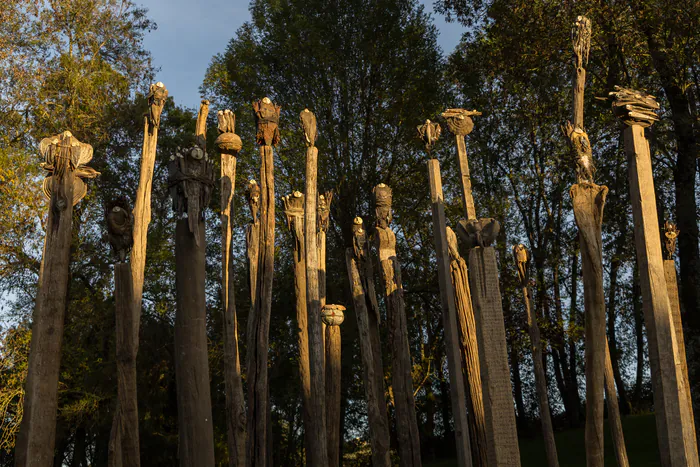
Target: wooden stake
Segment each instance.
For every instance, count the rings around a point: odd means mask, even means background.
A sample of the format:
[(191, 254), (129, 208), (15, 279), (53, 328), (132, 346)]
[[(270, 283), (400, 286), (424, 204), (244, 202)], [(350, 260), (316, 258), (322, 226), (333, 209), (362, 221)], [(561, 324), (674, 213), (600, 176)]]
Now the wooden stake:
[(476, 327), (469, 286), (466, 262), (459, 253), (456, 234), (448, 225), (446, 229), (446, 237), (450, 259), (450, 268), (455, 300), (458, 321), (460, 344), (464, 372), (468, 383), (465, 387), (469, 408), (468, 415), (470, 424), (469, 428), (471, 452), (474, 464), (484, 467), (488, 467), (485, 416), (480, 369), (478, 345), (476, 334)]
[[(318, 195), (317, 212), (317, 218), (318, 236), (317, 240), (319, 264), (319, 295), (321, 308), (322, 310), (326, 303), (326, 233), (329, 227), (330, 207), (333, 196), (332, 190)], [(322, 322), (322, 333), (324, 340), (323, 344), (325, 349), (326, 324)]]
[(616, 457), (618, 467), (629, 467), (629, 463), (626, 449), (621, 421), (618, 399), (615, 383), (611, 358), (607, 338), (605, 344), (605, 387), (608, 410), (608, 416)]
[(171, 161), (169, 167), (169, 180), (174, 209), (179, 218), (176, 225), (175, 249), (176, 263), (176, 298), (177, 304), (175, 324), (175, 363), (177, 390), (179, 446), (178, 451), (181, 466), (201, 465), (206, 467), (213, 466), (215, 462), (207, 344), (205, 280), (206, 274), (204, 209), (209, 201), (214, 179), (213, 168), (206, 152), (206, 122), (209, 101), (203, 100), (199, 112), (194, 146), (181, 151)]
[(45, 160), (42, 166), (48, 173), (42, 188), (49, 201), (49, 209), (44, 250), (32, 326), (32, 335), (24, 400), (24, 413), (17, 439), (15, 465), (19, 467), (49, 467), (53, 465), (59, 373), (69, 275), (71, 234), (73, 207), (86, 193), (86, 186), (81, 177), (92, 178), (100, 174), (85, 165), (92, 159), (93, 147), (79, 141), (68, 131), (40, 142), (40, 151)]
[(376, 217), (375, 240), (378, 253), (389, 326), (389, 345), (391, 352), (392, 366), (391, 371), (394, 396), (399, 459), (402, 466), (421, 466), (419, 430), (416, 417), (412, 375), (413, 368), (408, 337), (408, 329), (401, 278), (401, 269), (396, 254), (396, 241), (394, 232), (389, 227), (392, 217), (391, 205), (392, 201), (391, 189), (384, 184), (378, 184), (373, 191)]
[[(365, 392), (367, 400), (372, 462), (373, 467), (390, 467), (390, 438), (385, 397), (382, 359), (379, 332), (379, 323), (380, 319), (374, 287), (369, 288), (365, 286), (367, 277), (372, 278), (371, 267), (371, 261), (368, 254), (366, 232), (363, 227), (362, 218), (356, 217), (353, 224), (353, 240), (354, 248), (346, 249), (346, 262), (357, 319), (363, 370)], [(365, 272), (369, 269), (369, 275)]]
[(228, 458), (230, 467), (245, 467), (246, 418), (238, 343), (238, 327), (235, 302), (235, 282), (232, 272), (234, 265), (231, 253), (233, 208), (233, 196), (235, 185), (237, 155), (243, 145), (240, 138), (235, 132), (235, 115), (229, 109), (218, 112), (218, 129), (220, 134), (215, 143), (221, 155), (221, 214), (222, 244), (222, 277), (221, 281), (223, 318), (224, 373), (225, 381)]
[(532, 355), (534, 365), (536, 390), (538, 398), (538, 403), (548, 467), (559, 467), (557, 452), (548, 400), (548, 395), (539, 326), (531, 302), (532, 295), (528, 285), (529, 279), (529, 270), (528, 265), (529, 255), (524, 245), (520, 244), (513, 247), (513, 251), (526, 310), (528, 329), (531, 343)]
[[(268, 372), (269, 331), (271, 312), (274, 263), (275, 215), (274, 179), (273, 147), (279, 143), (280, 136), (278, 126), (281, 107), (274, 104), (266, 97), (253, 103), (257, 128), (256, 140), (260, 147), (261, 162), (260, 175), (261, 182), (257, 191), (259, 200), (251, 202), (254, 192), (249, 193), (249, 203), (253, 212), (253, 218), (257, 220), (257, 207), (261, 208), (259, 226), (256, 220), (248, 233), (251, 237), (259, 228), (259, 237), (255, 246), (256, 239), (249, 239), (248, 252), (250, 261), (257, 259), (257, 271), (250, 270), (256, 273), (255, 283), (251, 282), (251, 293), (255, 293), (254, 306), (249, 317), (247, 354), (248, 390), (248, 402), (246, 462), (249, 466), (266, 467), (272, 462), (268, 457), (271, 450), (271, 441), (268, 436), (270, 416)], [(250, 190), (255, 190), (255, 184), (249, 184)], [(257, 258), (252, 255), (257, 252)]]
[(340, 467), (340, 450), (341, 440), (340, 436), (341, 414), (341, 338), (339, 325), (344, 321), (344, 313), (345, 307), (341, 305), (325, 305), (322, 311), (322, 318), (326, 328), (325, 350), (326, 354), (326, 399), (328, 444), (328, 467)]
[(692, 431), (691, 414), (686, 410), (687, 406), (681, 386), (680, 366), (676, 366), (675, 357), (678, 353), (678, 346), (665, 277), (657, 219), (656, 203), (649, 146), (644, 134), (644, 128), (651, 125), (657, 118), (654, 111), (659, 107), (653, 97), (637, 91), (616, 87), (617, 91), (612, 93), (613, 101), (613, 111), (628, 127), (624, 130), (625, 150), (627, 154), (637, 256), (646, 326), (648, 330), (649, 351), (657, 429), (662, 465), (667, 466), (698, 466), (698, 455), (693, 442), (696, 434)]
[(471, 111), (460, 109), (447, 109), (441, 116), (446, 119), (448, 127), (455, 137), (457, 150), (458, 161), (460, 172), (462, 192), (462, 198), (467, 220), (473, 220), (477, 219), (472, 192), (470, 174), (466, 150), (465, 139), (466, 135), (470, 134), (474, 125), (471, 116), (477, 115), (481, 115), (481, 112), (475, 110)]
[(319, 282), (319, 272), (316, 219), (317, 213), (317, 163), (318, 151), (315, 147), (316, 129), (316, 120), (313, 113), (306, 109), (300, 113), (300, 118), (307, 143), (306, 162), (305, 229), (307, 281), (307, 305), (309, 329), (309, 336), (312, 421), (306, 432), (310, 438), (308, 466), (314, 467), (326, 465), (328, 461), (326, 427), (324, 353), (320, 303)]
[(450, 377), (450, 395), (452, 402), (452, 415), (454, 419), (455, 441), (457, 445), (457, 465), (471, 467), (472, 463), (465, 399), (464, 381), (461, 376), (462, 372), (459, 345), (459, 336), (457, 330), (457, 313), (455, 309), (455, 301), (450, 274), (450, 259), (448, 254), (445, 212), (442, 190), (442, 181), (440, 175), (440, 165), (437, 159), (429, 159), (428, 164), (428, 177), (430, 184), (430, 199), (433, 209), (433, 235), (438, 264), (438, 278), (440, 282), (440, 300), (442, 304), (442, 323), (445, 330), (445, 350)]

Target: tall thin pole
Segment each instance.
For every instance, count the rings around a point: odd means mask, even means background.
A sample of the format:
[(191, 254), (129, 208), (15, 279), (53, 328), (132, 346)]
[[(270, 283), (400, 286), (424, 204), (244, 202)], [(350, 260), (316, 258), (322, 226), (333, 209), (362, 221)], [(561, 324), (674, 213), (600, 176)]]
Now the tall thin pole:
[(326, 400), (328, 444), (328, 467), (337, 467), (341, 465), (340, 459), (341, 427), (341, 342), (340, 325), (344, 320), (345, 307), (341, 305), (324, 305), (322, 312), (322, 319), (326, 327), (325, 351), (326, 355), (326, 373), (325, 396)]
[(229, 463), (230, 467), (241, 467), (245, 465), (246, 418), (244, 397), (242, 383), (238, 342), (238, 326), (235, 301), (235, 284), (233, 270), (233, 257), (231, 253), (233, 208), (233, 199), (235, 184), (237, 155), (242, 146), (241, 138), (235, 134), (235, 114), (228, 109), (217, 112), (219, 136), (215, 142), (221, 156), (220, 162), (221, 170), (221, 217), (222, 249), (221, 253), (222, 269), (221, 288), (222, 294), (224, 360), (224, 370), (226, 401), (227, 442)]

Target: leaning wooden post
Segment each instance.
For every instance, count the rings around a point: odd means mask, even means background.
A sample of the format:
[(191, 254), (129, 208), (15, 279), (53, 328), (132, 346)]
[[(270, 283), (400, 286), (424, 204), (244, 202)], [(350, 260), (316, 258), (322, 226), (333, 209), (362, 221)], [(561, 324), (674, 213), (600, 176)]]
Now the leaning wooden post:
[(372, 463), (373, 467), (390, 467), (390, 437), (385, 396), (381, 346), (379, 334), (380, 315), (372, 282), (368, 283), (366, 277), (371, 281), (373, 277), (366, 234), (361, 217), (356, 217), (353, 222), (353, 248), (346, 249), (346, 262), (358, 326), (358, 331), (363, 369), (364, 384), (367, 401)]
[(644, 93), (616, 86), (616, 92), (611, 92), (613, 111), (628, 127), (624, 130), (625, 150), (627, 155), (636, 247), (645, 319), (648, 331), (649, 351), (657, 429), (662, 465), (667, 466), (698, 466), (698, 456), (694, 441), (695, 435), (682, 388), (680, 366), (676, 366), (675, 358), (678, 353), (678, 346), (665, 277), (660, 239), (649, 145), (644, 135), (644, 129), (658, 119), (655, 112), (659, 107), (654, 98)]
[[(436, 251), (442, 310), (442, 319), (445, 337), (445, 344), (450, 382), (450, 392), (453, 415), (457, 457), (458, 466), (472, 466), (472, 460), (466, 406), (466, 397), (464, 381), (462, 374), (461, 356), (457, 326), (458, 321), (455, 303), (455, 298), (450, 273), (450, 259), (449, 255), (446, 228), (446, 221), (439, 163), (436, 159), (430, 158), (427, 162), (432, 210), (433, 230)], [(439, 137), (441, 130), (440, 125), (426, 120), (425, 124), (418, 127), (419, 136), (425, 144), (427, 154), (431, 154), (432, 147)]]
[[(249, 235), (259, 230), (259, 239), (248, 239), (248, 254), (252, 253), (251, 249), (257, 240), (258, 245), (255, 283), (251, 280), (251, 294), (255, 288), (253, 306), (248, 321), (247, 370), (248, 388), (247, 439), (246, 455), (247, 465), (265, 467), (272, 462), (268, 458), (271, 441), (268, 436), (268, 426), (270, 410), (269, 401), (268, 365), (269, 331), (271, 313), (274, 264), (275, 214), (273, 149), (280, 141), (278, 126), (281, 108), (266, 97), (253, 103), (254, 114), (257, 126), (256, 140), (260, 147), (261, 162), (259, 187), (249, 184), (250, 190), (256, 190), (259, 198), (254, 202), (259, 206), (260, 216), (259, 225), (256, 225), (257, 209), (253, 207), (252, 198), (254, 191), (249, 193), (249, 202), (253, 211), (254, 228), (248, 230)], [(252, 262), (255, 258), (249, 256)]]
[(114, 266), (114, 280), (117, 380), (117, 407), (115, 411), (109, 445), (109, 466), (140, 466), (140, 461), (138, 409), (136, 395), (137, 391), (136, 376), (136, 342), (134, 331), (139, 314), (133, 306), (131, 269), (127, 257), (133, 245), (133, 215), (125, 198), (119, 198), (105, 205), (105, 217), (107, 232), (107, 238), (117, 259)]
[[(667, 221), (664, 227), (664, 243), (665, 249), (664, 270), (671, 310), (672, 322), (673, 322), (677, 345), (676, 366), (680, 366), (679, 370), (679, 376), (681, 389), (686, 406), (687, 413), (690, 414), (691, 431), (695, 434), (695, 422), (693, 414), (692, 396), (690, 389), (684, 337), (679, 299), (675, 260), (674, 260), (677, 238), (680, 232), (674, 224)], [(697, 451), (697, 442), (695, 437), (689, 440), (691, 451)]]
[[(308, 319), (306, 293), (306, 269), (304, 227), (304, 196), (300, 191), (296, 191), (290, 195), (283, 197), (284, 209), (288, 227), (292, 235), (293, 247), (294, 280), (296, 301), (297, 335), (299, 350), (299, 368), (302, 392), (302, 407), (304, 426), (308, 427), (313, 423), (311, 412), (311, 389), (309, 359)], [(305, 436), (305, 446), (308, 454), (310, 450), (309, 443), (309, 436)]]
[(605, 340), (605, 383), (606, 399), (608, 410), (608, 418), (618, 467), (629, 467), (629, 464), (621, 421), (617, 391), (615, 385), (611, 356), (607, 339)]
[(73, 206), (85, 196), (87, 188), (81, 178), (93, 178), (100, 174), (86, 165), (93, 157), (93, 146), (78, 141), (68, 130), (56, 136), (43, 139), (40, 143), (40, 151), (45, 161), (41, 166), (49, 173), (43, 184), (43, 190), (49, 201), (49, 208), (43, 259), (32, 324), (32, 335), (24, 400), (24, 414), (17, 439), (15, 466), (49, 467), (53, 465), (59, 373), (69, 274)]
[(326, 378), (325, 387), (327, 432), (328, 436), (328, 467), (340, 467), (340, 450), (341, 400), (341, 337), (339, 325), (344, 321), (345, 306), (339, 305), (324, 305), (322, 312), (322, 319), (326, 327), (325, 351), (326, 355)]
[(209, 101), (203, 100), (198, 114), (194, 146), (181, 151), (171, 158), (169, 166), (169, 182), (174, 211), (177, 216), (175, 245), (176, 267), (175, 365), (177, 389), (179, 445), (178, 451), (181, 466), (201, 465), (214, 466), (214, 447), (207, 344), (205, 280), (206, 275), (204, 210), (209, 201), (214, 180), (212, 163), (206, 152), (206, 122)]
[(406, 317), (400, 266), (396, 254), (396, 237), (389, 225), (392, 219), (392, 193), (390, 188), (383, 183), (376, 186), (373, 190), (376, 217), (375, 240), (378, 253), (389, 325), (388, 334), (392, 365), (391, 369), (397, 431), (398, 450), (401, 466), (421, 466), (420, 442), (413, 391), (412, 369), (413, 369), (408, 336), (408, 326)]
[(543, 363), (543, 357), (539, 326), (537, 322), (537, 317), (534, 312), (531, 301), (532, 294), (529, 288), (529, 270), (528, 265), (529, 255), (524, 245), (520, 244), (513, 246), (513, 252), (518, 274), (519, 282), (523, 295), (527, 317), (528, 331), (530, 337), (535, 374), (536, 389), (541, 422), (547, 460), (547, 466), (552, 467), (559, 467), (558, 459), (549, 405), (548, 401), (545, 369)]
[(607, 187), (595, 184), (593, 177), (595, 170), (592, 158), (592, 149), (583, 125), (583, 107), (585, 80), (585, 71), (590, 47), (591, 29), (590, 21), (586, 17), (578, 16), (574, 24), (572, 34), (576, 73), (574, 79), (574, 87), (573, 124), (569, 122), (563, 127), (564, 133), (568, 137), (577, 166), (577, 182), (570, 189), (575, 219), (579, 230), (584, 286), (585, 323), (586, 389), (586, 423), (585, 438), (587, 465), (593, 467), (602, 467), (604, 463), (604, 408), (605, 348), (606, 344), (605, 321), (605, 302), (603, 284), (602, 255), (602, 222), (605, 199), (608, 191)]
[(235, 183), (237, 155), (242, 146), (241, 138), (235, 134), (235, 114), (228, 109), (217, 112), (219, 136), (215, 142), (221, 156), (221, 204), (222, 256), (222, 276), (221, 281), (223, 320), (224, 372), (225, 381), (228, 458), (230, 467), (241, 467), (245, 466), (246, 415), (241, 373), (238, 340), (238, 326), (235, 302), (235, 282), (232, 272), (234, 265), (231, 253), (233, 208), (233, 198)]
[(307, 304), (309, 337), (312, 422), (306, 429), (306, 434), (310, 437), (308, 465), (313, 467), (326, 465), (328, 461), (326, 427), (324, 354), (321, 315), (319, 285), (319, 271), (317, 237), (317, 164), (318, 150), (315, 146), (316, 134), (316, 119), (313, 113), (306, 109), (300, 113), (300, 119), (304, 133), (307, 147), (306, 156), (305, 230)]

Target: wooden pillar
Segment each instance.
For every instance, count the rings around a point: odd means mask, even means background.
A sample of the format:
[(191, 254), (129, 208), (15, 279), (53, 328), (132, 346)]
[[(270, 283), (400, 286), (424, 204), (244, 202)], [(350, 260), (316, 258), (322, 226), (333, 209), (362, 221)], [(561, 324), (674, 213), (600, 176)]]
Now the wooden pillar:
[(169, 164), (169, 179), (174, 210), (178, 216), (175, 238), (176, 280), (175, 365), (177, 389), (179, 442), (178, 455), (182, 467), (194, 465), (213, 466), (215, 461), (207, 344), (205, 280), (206, 274), (204, 209), (209, 201), (214, 180), (212, 164), (206, 152), (206, 120), (208, 113), (208, 101), (203, 100), (199, 112), (194, 146), (179, 152)]
[(608, 410), (608, 418), (618, 467), (629, 467), (629, 464), (621, 421), (617, 392), (615, 385), (612, 363), (607, 338), (605, 344), (605, 387)]
[[(249, 234), (259, 233), (258, 239), (249, 239), (249, 254), (257, 250), (257, 258), (249, 256), (249, 260), (257, 259), (257, 266), (255, 285), (251, 284), (251, 290), (255, 289), (254, 307), (248, 320), (247, 370), (248, 396), (246, 461), (248, 466), (267, 467), (272, 461), (268, 458), (272, 448), (269, 432), (270, 413), (268, 371), (269, 333), (271, 313), (274, 263), (275, 215), (274, 179), (273, 149), (279, 142), (280, 137), (278, 126), (281, 108), (266, 97), (252, 103), (257, 127), (256, 141), (260, 146), (261, 163), (258, 199), (254, 201), (260, 212), (260, 221), (249, 230)], [(257, 208), (253, 208), (253, 203), (249, 201), (254, 212), (253, 218), (257, 219)], [(252, 183), (248, 185), (251, 190), (255, 190)], [(254, 196), (254, 191), (250, 191), (250, 196)]]
[(680, 370), (676, 365), (675, 357), (679, 352), (663, 264), (649, 145), (644, 135), (644, 129), (658, 119), (654, 111), (659, 107), (653, 97), (637, 91), (616, 87), (617, 91), (612, 93), (613, 111), (628, 127), (624, 130), (625, 150), (627, 155), (636, 247), (645, 320), (648, 332), (649, 352), (657, 429), (662, 465), (669, 467), (698, 465), (698, 456), (693, 441), (695, 437), (682, 388)]
[(43, 190), (49, 201), (49, 209), (43, 259), (33, 317), (32, 333), (24, 400), (24, 413), (17, 439), (14, 464), (18, 467), (49, 467), (53, 465), (55, 439), (59, 373), (69, 275), (71, 238), (73, 206), (85, 196), (87, 188), (81, 177), (92, 178), (100, 174), (85, 165), (92, 159), (93, 151), (92, 146), (78, 141), (68, 130), (59, 135), (43, 139), (40, 143), (40, 150), (45, 162), (42, 167), (49, 173), (43, 184)]
[(408, 329), (401, 277), (401, 269), (396, 254), (396, 236), (389, 226), (392, 219), (392, 191), (386, 184), (379, 184), (373, 190), (376, 217), (375, 240), (378, 253), (388, 319), (389, 323), (388, 334), (392, 365), (391, 369), (397, 431), (398, 450), (401, 466), (421, 466), (419, 430), (416, 417), (412, 375), (413, 368), (408, 335)]
[(319, 270), (317, 236), (317, 165), (318, 149), (314, 146), (316, 137), (316, 119), (313, 113), (306, 109), (300, 113), (300, 119), (305, 136), (307, 146), (306, 157), (305, 229), (307, 284), (307, 306), (309, 329), (309, 341), (312, 419), (312, 423), (306, 429), (306, 434), (310, 437), (308, 465), (314, 467), (326, 465), (328, 460), (326, 428), (324, 355), (319, 286)]
[[(304, 223), (304, 195), (300, 192), (296, 191), (289, 195), (283, 197), (284, 209), (288, 227), (292, 235), (293, 247), (294, 285), (296, 301), (297, 333), (297, 338), (299, 349), (299, 366), (302, 394), (302, 409), (304, 426), (308, 427), (313, 423), (311, 412), (311, 384), (310, 379), (308, 325), (306, 290), (306, 269)], [(309, 436), (305, 436), (305, 446), (308, 457), (309, 445)]]
[(133, 306), (131, 269), (127, 256), (133, 245), (132, 229), (133, 225), (133, 216), (125, 198), (119, 198), (105, 205), (105, 217), (108, 239), (117, 260), (114, 266), (114, 286), (116, 343), (117, 385), (117, 402), (110, 437), (108, 456), (108, 465), (120, 467), (124, 465), (131, 466), (140, 466), (140, 461), (136, 373), (136, 352), (138, 344), (137, 334), (133, 331), (141, 313)]
[[(326, 234), (329, 226), (330, 214), (330, 207), (333, 196), (333, 191), (318, 194), (317, 211), (317, 221), (318, 235), (317, 239), (319, 270), (319, 295), (321, 310), (325, 306), (326, 302)], [(325, 341), (326, 331), (326, 325), (322, 320), (322, 332), (324, 349), (326, 347)]]
[(530, 338), (535, 374), (535, 380), (537, 396), (547, 461), (548, 467), (559, 467), (557, 451), (548, 400), (548, 394), (546, 382), (546, 374), (543, 362), (542, 346), (537, 318), (532, 306), (532, 295), (529, 286), (529, 269), (528, 265), (529, 257), (528, 252), (523, 244), (513, 246), (513, 251), (527, 316), (528, 332)]
[[(450, 382), (451, 403), (453, 412), (457, 459), (458, 466), (472, 467), (472, 462), (468, 423), (466, 409), (466, 394), (464, 382), (462, 375), (462, 367), (457, 326), (458, 322), (453, 285), (451, 279), (443, 195), (439, 163), (436, 159), (429, 159), (427, 163), (432, 211), (433, 233), (436, 251), (442, 310), (442, 319), (445, 337), (445, 344)], [(418, 134), (425, 144), (426, 151), (430, 156), (433, 145), (439, 137), (441, 130), (439, 124), (428, 121), (418, 127)]]
[[(674, 261), (676, 242), (677, 238), (680, 233), (675, 224), (666, 221), (664, 231), (665, 258), (663, 263), (666, 282), (671, 309), (671, 313), (677, 345), (676, 366), (678, 370), (682, 395), (685, 403), (685, 409), (690, 416), (690, 431), (695, 432), (695, 424), (692, 400), (689, 381), (683, 327), (682, 323), (675, 260)], [(688, 439), (689, 446), (691, 451), (697, 451), (697, 442), (695, 437)]]
[(341, 466), (340, 455), (341, 435), (340, 431), (341, 423), (341, 338), (339, 325), (344, 321), (344, 313), (345, 307), (341, 305), (324, 305), (322, 312), (323, 322), (326, 326), (325, 352), (326, 356), (326, 378), (325, 387), (327, 432), (328, 436), (328, 467), (337, 467)]
[(353, 248), (346, 249), (346, 262), (357, 320), (365, 390), (367, 401), (372, 463), (373, 467), (390, 467), (390, 437), (385, 396), (381, 346), (379, 334), (380, 317), (374, 287), (366, 287), (366, 277), (373, 278), (365, 228), (364, 230), (362, 218), (356, 217), (353, 223)]
[(231, 248), (234, 212), (233, 211), (233, 198), (235, 183), (237, 155), (243, 145), (240, 138), (235, 132), (235, 115), (229, 109), (218, 112), (218, 130), (220, 134), (215, 143), (220, 152), (221, 180), (222, 275), (221, 282), (223, 319), (224, 373), (226, 397), (226, 413), (228, 458), (230, 467), (241, 467), (245, 466), (246, 418), (240, 363), (238, 340), (238, 326), (235, 302), (235, 281), (232, 273), (234, 264)]

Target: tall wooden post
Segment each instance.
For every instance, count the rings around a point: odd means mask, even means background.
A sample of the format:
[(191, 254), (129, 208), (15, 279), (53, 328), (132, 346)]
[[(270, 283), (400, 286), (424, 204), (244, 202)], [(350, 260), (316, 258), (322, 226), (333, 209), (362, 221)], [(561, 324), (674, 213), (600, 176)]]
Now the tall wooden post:
[(520, 244), (513, 246), (514, 257), (517, 268), (520, 285), (523, 295), (527, 317), (528, 331), (530, 338), (534, 365), (536, 390), (538, 398), (538, 403), (548, 467), (559, 467), (558, 458), (547, 394), (546, 375), (543, 363), (543, 357), (539, 326), (531, 302), (531, 292), (529, 288), (529, 270), (528, 265), (529, 255), (524, 245)]
[[(308, 427), (312, 423), (311, 406), (311, 391), (309, 354), (308, 321), (306, 293), (306, 268), (304, 230), (304, 195), (300, 192), (296, 191), (290, 195), (283, 197), (284, 209), (288, 227), (292, 235), (293, 245), (294, 282), (295, 288), (297, 326), (297, 337), (299, 349), (299, 368), (302, 392), (302, 406), (304, 426)], [(309, 448), (309, 436), (305, 436), (305, 445), (308, 457)]]
[(60, 134), (40, 141), (40, 151), (45, 161), (41, 166), (49, 173), (43, 184), (43, 190), (49, 201), (49, 208), (43, 259), (32, 324), (32, 335), (24, 400), (24, 414), (20, 427), (15, 452), (15, 466), (20, 467), (49, 467), (53, 465), (59, 373), (70, 264), (70, 252), (73, 206), (85, 196), (87, 188), (81, 177), (92, 178), (100, 174), (86, 165), (92, 158), (93, 146), (78, 141), (68, 130)]
[(181, 466), (213, 466), (215, 462), (207, 345), (205, 279), (206, 274), (204, 210), (209, 201), (214, 180), (212, 164), (206, 152), (206, 122), (209, 101), (203, 100), (198, 114), (194, 147), (180, 151), (169, 163), (169, 181), (174, 210), (178, 217), (175, 242), (176, 272), (175, 366), (177, 389), (179, 445), (178, 452)]
[[(472, 467), (472, 462), (466, 406), (466, 397), (464, 381), (462, 377), (462, 368), (457, 325), (458, 321), (455, 303), (455, 297), (450, 274), (450, 260), (448, 250), (445, 213), (439, 162), (431, 158), (427, 162), (432, 210), (433, 233), (436, 251), (442, 310), (442, 319), (444, 330), (446, 352), (450, 382), (450, 392), (453, 415), (457, 457), (458, 466)], [(433, 145), (439, 137), (441, 130), (439, 124), (426, 120), (425, 124), (418, 127), (418, 134), (425, 144), (426, 151), (430, 156)]]
[[(271, 448), (268, 425), (270, 417), (268, 371), (269, 328), (271, 314), (274, 261), (275, 213), (273, 148), (279, 143), (280, 138), (278, 126), (281, 108), (266, 97), (252, 104), (257, 126), (256, 140), (260, 147), (261, 162), (260, 175), (260, 185), (257, 191), (259, 199), (254, 202), (259, 206), (260, 214), (259, 225), (248, 230), (249, 235), (259, 229), (259, 239), (249, 239), (248, 253), (252, 253), (251, 247), (257, 242), (259, 250), (256, 258), (249, 256), (250, 261), (257, 259), (256, 284), (251, 283), (251, 294), (255, 286), (255, 297), (248, 321), (247, 369), (248, 375), (247, 453), (246, 458), (247, 465), (259, 467), (267, 467), (271, 461), (268, 457)], [(258, 212), (251, 201), (255, 191), (251, 191), (249, 197), (255, 225)], [(249, 184), (250, 190), (255, 190), (254, 184)]]
[(624, 130), (625, 150), (627, 155), (636, 247), (645, 319), (648, 331), (649, 351), (657, 429), (662, 465), (669, 466), (698, 466), (698, 454), (695, 446), (691, 420), (692, 414), (688, 412), (683, 390), (680, 366), (676, 366), (675, 358), (678, 354), (678, 345), (665, 276), (662, 256), (649, 145), (644, 135), (644, 129), (658, 119), (654, 111), (660, 108), (653, 97), (637, 91), (616, 87), (616, 92), (612, 92), (613, 111), (628, 127)]
[[(671, 312), (677, 344), (676, 366), (680, 365), (679, 373), (681, 389), (686, 405), (687, 413), (691, 414), (690, 420), (691, 424), (692, 432), (695, 433), (695, 422), (693, 414), (692, 395), (690, 391), (684, 336), (682, 323), (675, 261), (674, 258), (677, 238), (680, 233), (675, 224), (666, 221), (664, 229), (664, 244), (665, 248), (664, 267), (665, 276), (671, 308)], [(691, 445), (691, 450), (697, 450), (697, 440), (694, 438), (688, 441)]]
[(126, 258), (133, 245), (133, 216), (125, 198), (119, 198), (105, 205), (105, 218), (109, 243), (117, 260), (114, 266), (114, 280), (117, 380), (117, 407), (115, 411), (109, 445), (108, 462), (109, 466), (140, 466), (140, 451), (139, 444), (136, 372), (136, 350), (138, 343), (134, 329), (140, 313), (133, 307), (131, 267)]
[(390, 438), (385, 397), (381, 346), (379, 332), (380, 316), (373, 284), (372, 262), (369, 253), (366, 233), (361, 217), (355, 217), (353, 224), (353, 248), (346, 249), (346, 262), (357, 320), (365, 390), (367, 400), (372, 462), (373, 467), (390, 467)]
[(618, 398), (613, 371), (612, 362), (607, 339), (605, 340), (605, 388), (609, 423), (618, 467), (629, 467), (629, 464), (621, 421)]
[(308, 464), (312, 467), (327, 465), (328, 459), (326, 427), (324, 355), (319, 286), (319, 270), (317, 236), (317, 163), (318, 151), (315, 146), (316, 132), (316, 119), (313, 113), (306, 109), (300, 113), (300, 119), (304, 133), (307, 147), (306, 156), (305, 230), (306, 265), (307, 273), (307, 306), (309, 329), (309, 336), (312, 421), (306, 432), (310, 439)]
[(396, 237), (389, 225), (392, 219), (392, 191), (386, 184), (379, 184), (373, 190), (376, 217), (375, 240), (378, 253), (389, 325), (388, 334), (392, 365), (391, 369), (397, 431), (398, 450), (401, 466), (421, 466), (420, 442), (413, 391), (412, 369), (413, 369), (408, 336), (408, 326), (406, 317), (400, 266), (396, 254)]
[(235, 263), (231, 254), (233, 207), (233, 198), (235, 183), (237, 155), (242, 146), (241, 138), (235, 134), (235, 114), (228, 109), (217, 112), (219, 136), (215, 142), (221, 156), (221, 193), (222, 269), (221, 288), (222, 292), (224, 363), (228, 457), (230, 467), (245, 467), (246, 418), (238, 342), (238, 326), (235, 302), (235, 283), (232, 271)]
[(487, 452), (485, 416), (480, 369), (478, 345), (476, 334), (476, 327), (471, 300), (471, 292), (469, 287), (466, 262), (461, 256), (458, 249), (457, 236), (449, 226), (446, 229), (446, 237), (450, 259), (450, 268), (458, 320), (460, 344), (464, 374), (468, 384), (464, 387), (469, 407), (468, 413), (470, 441), (473, 463), (479, 466), (487, 467)]
[[(333, 190), (318, 194), (317, 211), (317, 220), (318, 236), (317, 240), (319, 269), (319, 295), (321, 310), (325, 306), (326, 302), (326, 234), (329, 226), (330, 214), (330, 207), (333, 196)], [(326, 325), (322, 320), (322, 333), (324, 341), (324, 348), (326, 348), (325, 340), (326, 332)]]
[(325, 387), (327, 432), (328, 436), (328, 467), (337, 467), (341, 466), (340, 454), (341, 435), (340, 431), (341, 419), (341, 337), (339, 325), (344, 321), (344, 313), (345, 307), (341, 305), (324, 305), (322, 312), (322, 319), (326, 327), (325, 349), (326, 357), (326, 378)]
[[(470, 324), (474, 319), (474, 314), (469, 286), (468, 270), (465, 261), (459, 256), (459, 261), (452, 253), (459, 254), (453, 229), (447, 228), (447, 239), (450, 246), (449, 250), (452, 257), (451, 267), (456, 295), (456, 301), (464, 366), (468, 371), (469, 384), (466, 392), (471, 409), (469, 414), (471, 445), (474, 462), (484, 466), (488, 463), (486, 447), (486, 432), (485, 415), (483, 407), (483, 395), (481, 391), (481, 382), (478, 346), (475, 327)], [(455, 136), (458, 163), (460, 170), (463, 206), (466, 219), (476, 219), (476, 212), (472, 192), (470, 174), (466, 150), (465, 138), (473, 129), (474, 125), (471, 117), (481, 115), (478, 110), (448, 109), (440, 115), (445, 119), (450, 132)], [(459, 296), (460, 289), (464, 289), (467, 294), (464, 299)], [(467, 354), (465, 346), (469, 342), (473, 347)], [(455, 242), (454, 249), (451, 244), (453, 238)], [(462, 278), (457, 279), (456, 274)]]

